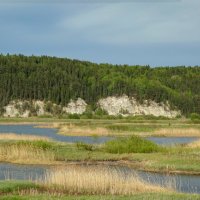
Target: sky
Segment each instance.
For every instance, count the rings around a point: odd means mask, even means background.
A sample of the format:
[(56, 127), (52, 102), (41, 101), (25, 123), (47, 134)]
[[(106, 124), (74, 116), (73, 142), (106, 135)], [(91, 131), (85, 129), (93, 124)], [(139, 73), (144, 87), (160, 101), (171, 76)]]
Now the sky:
[(100, 63), (124, 64), (133, 65), (168, 66), (176, 66), (185, 65), (189, 66), (200, 65), (200, 0), (0, 0), (0, 53), (6, 54), (45, 55), (70, 58)]

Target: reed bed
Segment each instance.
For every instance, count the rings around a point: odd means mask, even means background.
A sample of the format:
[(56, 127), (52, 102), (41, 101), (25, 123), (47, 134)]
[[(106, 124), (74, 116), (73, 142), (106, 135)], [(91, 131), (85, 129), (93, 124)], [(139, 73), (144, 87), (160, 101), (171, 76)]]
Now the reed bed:
[(9, 144), (0, 145), (0, 161), (17, 163), (21, 163), (40, 164), (47, 164), (52, 162), (55, 161), (55, 154), (50, 150), (42, 148), (42, 145), (40, 148), (40, 143), (44, 142), (42, 141), (35, 141), (38, 143), (27, 143), (29, 142)]
[(28, 135), (23, 134), (19, 135), (14, 133), (1, 133), (0, 136), (0, 140), (15, 140), (30, 141), (49, 141), (51, 140), (47, 137), (42, 136)]
[(96, 127), (92, 128), (84, 126), (80, 127), (73, 124), (68, 124), (70, 125), (61, 125), (59, 129), (59, 133), (65, 135), (83, 136), (105, 136), (112, 135), (112, 131), (107, 130), (106, 128), (100, 127)]
[(193, 148), (200, 148), (200, 140), (198, 140), (193, 142), (192, 142), (186, 145), (186, 147)]
[(90, 167), (76, 166), (71, 166), (63, 168), (56, 168), (51, 170), (47, 172), (43, 181), (43, 185), (52, 190), (65, 193), (72, 195), (74, 194), (101, 195), (132, 195), (137, 193), (152, 192), (164, 192), (168, 191), (168, 190), (156, 185), (152, 185), (143, 181), (135, 174), (132, 175), (128, 174), (128, 176), (116, 169), (109, 169), (105, 167), (99, 166)]
[(164, 128), (157, 130), (153, 132), (153, 135), (158, 136), (164, 136), (177, 137), (181, 136), (188, 137), (200, 137), (200, 129), (194, 128)]

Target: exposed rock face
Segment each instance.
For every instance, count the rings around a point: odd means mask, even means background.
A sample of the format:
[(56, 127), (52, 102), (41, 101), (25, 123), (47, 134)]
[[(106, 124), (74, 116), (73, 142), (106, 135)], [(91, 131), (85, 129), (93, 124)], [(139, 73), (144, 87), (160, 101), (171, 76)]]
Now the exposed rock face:
[[(120, 115), (126, 116), (133, 115), (133, 116), (140, 115), (145, 115), (162, 116), (170, 118), (173, 118), (179, 115), (181, 115), (180, 111), (170, 110), (170, 106), (168, 104), (160, 103), (159, 104), (153, 101), (149, 101), (145, 100), (142, 104), (138, 103), (135, 98), (130, 98), (124, 94), (123, 96), (119, 97), (114, 96), (101, 99), (97, 103), (100, 108), (104, 110), (110, 115), (115, 115), (113, 116)], [(50, 102), (36, 101), (22, 101), (18, 100), (10, 102), (7, 106), (4, 107), (5, 111), (3, 115), (5, 117), (26, 117), (33, 116), (50, 115), (54, 115), (58, 110), (60, 114), (61, 113), (76, 114), (82, 114), (86, 111), (87, 103), (83, 99), (79, 98), (75, 101), (71, 100), (66, 107), (62, 107), (58, 105), (54, 104)]]
[(4, 107), (5, 111), (3, 115), (5, 117), (29, 117), (31, 113), (30, 113), (32, 108), (32, 110), (34, 109), (35, 114), (39, 116), (39, 115), (43, 115), (45, 114), (44, 109), (44, 102), (40, 101), (35, 101), (29, 102), (31, 101), (24, 101), (16, 100), (11, 102), (9, 102), (11, 103)]
[(125, 96), (117, 97), (109, 97), (102, 99), (98, 100), (98, 105), (104, 110), (108, 112), (109, 115), (115, 115), (115, 116), (120, 114), (124, 116), (133, 115), (133, 116), (140, 115), (145, 115), (162, 116), (170, 118), (173, 118), (181, 114), (180, 111), (174, 111), (170, 110), (170, 106), (167, 104), (161, 103), (159, 104), (153, 101), (149, 101), (145, 100), (143, 104), (139, 104), (136, 100), (135, 98), (129, 98), (128, 96), (124, 95)]
[(79, 98), (75, 101), (71, 100), (70, 103), (68, 103), (67, 107), (63, 107), (63, 111), (67, 113), (74, 114), (83, 114), (86, 110), (87, 104), (83, 99)]
[[(46, 103), (42, 101), (36, 100), (38, 101), (26, 101), (16, 100), (11, 102), (6, 106), (4, 108), (5, 111), (3, 115), (5, 117), (28, 117), (32, 115), (36, 116), (47, 115), (53, 115), (53, 113), (46, 110), (50, 110), (52, 111), (56, 109), (60, 108), (62, 112), (72, 114), (82, 114), (85, 112), (87, 105), (85, 101), (83, 99), (79, 98), (75, 101), (71, 100), (69, 104), (65, 107), (62, 108), (61, 106), (54, 104), (50, 102), (46, 102)], [(48, 104), (50, 103), (50, 107)], [(48, 108), (45, 107), (47, 106)]]

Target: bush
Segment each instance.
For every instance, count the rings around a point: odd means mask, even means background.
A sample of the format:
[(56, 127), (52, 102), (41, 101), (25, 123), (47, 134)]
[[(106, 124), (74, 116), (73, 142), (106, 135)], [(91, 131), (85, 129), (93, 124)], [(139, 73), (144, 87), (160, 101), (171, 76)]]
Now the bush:
[(105, 148), (106, 152), (113, 153), (120, 153), (118, 154), (127, 153), (146, 153), (157, 152), (162, 149), (156, 144), (152, 142), (142, 138), (138, 136), (130, 136), (132, 137), (124, 138), (118, 138), (114, 140), (106, 142), (105, 144)]
[(97, 108), (95, 111), (95, 115), (101, 116), (106, 115), (108, 115), (107, 111), (104, 110), (100, 108)]
[(196, 113), (192, 113), (190, 116), (190, 119), (193, 120), (200, 120), (200, 115)]
[(80, 115), (76, 114), (69, 114), (68, 117), (70, 119), (80, 119)]
[(94, 150), (94, 146), (90, 144), (87, 144), (82, 142), (78, 142), (77, 141), (76, 146), (79, 150), (83, 149), (89, 151), (93, 151)]
[(20, 141), (15, 144), (18, 146), (29, 146), (35, 149), (37, 149), (48, 150), (53, 149), (53, 143), (46, 141), (42, 141), (43, 140), (39, 141)]

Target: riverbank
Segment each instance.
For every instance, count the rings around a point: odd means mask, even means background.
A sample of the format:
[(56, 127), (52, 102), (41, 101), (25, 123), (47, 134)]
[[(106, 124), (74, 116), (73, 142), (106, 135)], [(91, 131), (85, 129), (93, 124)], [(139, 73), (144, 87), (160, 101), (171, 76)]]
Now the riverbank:
[(142, 193), (131, 195), (126, 196), (118, 195), (119, 196), (113, 195), (70, 195), (59, 193), (51, 193), (49, 190), (48, 192), (44, 190), (44, 188), (38, 186), (32, 183), (27, 182), (15, 181), (11, 181), (5, 182), (0, 181), (0, 199), (3, 200), (11, 200), (15, 199), (16, 200), (45, 200), (49, 199), (54, 200), (139, 200), (137, 199), (144, 200), (167, 200), (171, 199), (176, 200), (198, 200), (200, 199), (200, 195), (190, 194), (179, 194), (174, 192), (164, 193)]

